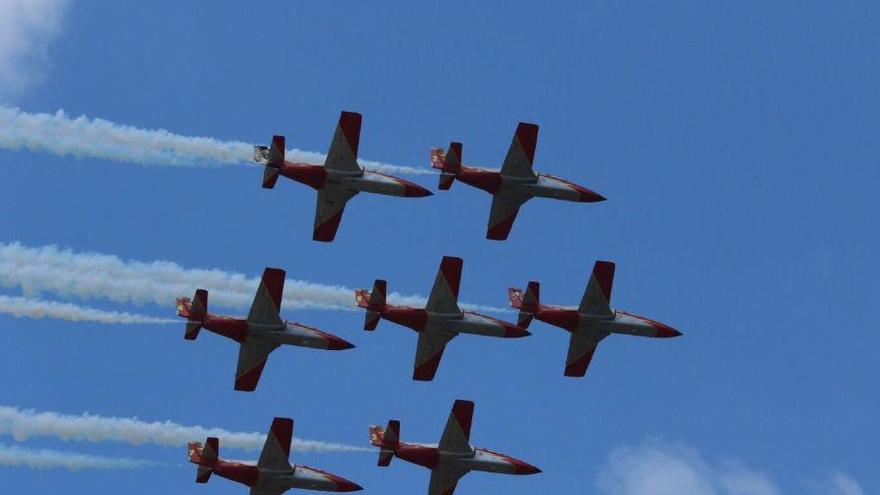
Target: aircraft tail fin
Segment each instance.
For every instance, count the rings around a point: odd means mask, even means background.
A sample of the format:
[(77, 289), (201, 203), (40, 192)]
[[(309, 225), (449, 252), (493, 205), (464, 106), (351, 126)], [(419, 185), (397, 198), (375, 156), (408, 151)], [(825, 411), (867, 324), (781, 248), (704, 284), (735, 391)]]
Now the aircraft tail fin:
[(192, 300), (185, 297), (181, 297), (177, 299), (178, 316), (182, 317), (187, 319), (184, 338), (188, 340), (195, 340), (197, 337), (207, 316), (208, 298), (208, 292), (204, 289), (197, 289)]
[(384, 280), (375, 280), (372, 292), (368, 292), (364, 289), (355, 290), (356, 300), (359, 307), (367, 309), (364, 326), (364, 330), (369, 331), (375, 330), (379, 322), (382, 312), (385, 308), (386, 304), (387, 282)]
[(263, 148), (262, 157), (265, 164), (262, 187), (269, 189), (273, 188), (278, 178), (281, 166), (284, 162), (285, 156), (285, 137), (276, 135), (272, 137), (272, 142), (268, 149)]
[(458, 142), (451, 142), (448, 149), (445, 153), (441, 148), (433, 148), (431, 151), (431, 159), (432, 167), (441, 170), (439, 182), (439, 189), (444, 190), (450, 189), (456, 177), (461, 168), (462, 144)]
[(539, 299), (540, 289), (539, 283), (534, 281), (530, 281), (525, 291), (515, 288), (509, 288), (508, 294), (510, 305), (515, 309), (519, 309), (518, 321), (517, 325), (522, 328), (527, 328), (531, 322), (540, 305)]
[(188, 446), (190, 461), (198, 465), (196, 483), (205, 483), (209, 480), (219, 458), (219, 440), (215, 437), (208, 437), (203, 447), (202, 443), (194, 442), (189, 443)]
[(378, 465), (384, 467), (389, 465), (399, 444), (400, 428), (400, 422), (397, 420), (390, 420), (386, 428), (382, 428), (378, 426), (370, 426), (370, 432), (371, 442), (373, 445), (381, 448), (378, 460)]

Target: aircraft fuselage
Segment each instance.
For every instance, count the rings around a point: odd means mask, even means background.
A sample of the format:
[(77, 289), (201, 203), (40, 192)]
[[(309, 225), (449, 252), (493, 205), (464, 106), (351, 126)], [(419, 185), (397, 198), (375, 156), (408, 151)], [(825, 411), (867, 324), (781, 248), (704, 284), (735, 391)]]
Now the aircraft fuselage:
[(571, 332), (583, 331), (588, 332), (602, 332), (661, 338), (674, 337), (680, 335), (678, 331), (660, 322), (622, 311), (615, 310), (613, 316), (597, 316), (580, 313), (577, 310), (550, 306), (541, 306), (535, 315), (537, 319), (551, 325), (559, 327)]
[(279, 168), (279, 174), (309, 186), (317, 190), (322, 189), (337, 189), (355, 193), (364, 192), (394, 196), (411, 197), (424, 197), (432, 194), (431, 192), (419, 185), (406, 180), (370, 170), (350, 171), (330, 170), (320, 165), (285, 162)]
[(232, 461), (218, 460), (213, 467), (214, 474), (250, 487), (265, 488), (289, 489), (294, 488), (323, 491), (337, 492), (354, 491), (360, 487), (345, 479), (318, 469), (296, 464), (289, 469), (264, 469), (252, 464)]
[(466, 311), (459, 314), (446, 314), (430, 312), (425, 309), (393, 306), (386, 306), (381, 313), (381, 317), (385, 319), (409, 328), (417, 332), (430, 331), (471, 334), (498, 337), (510, 338), (528, 336), (528, 332), (507, 322), (476, 313)]
[(205, 329), (241, 343), (247, 342), (297, 346), (332, 350), (351, 348), (349, 343), (335, 336), (298, 323), (288, 322), (278, 325), (269, 325), (251, 322), (246, 319), (208, 314), (201, 326)]
[(459, 470), (478, 471), (511, 474), (533, 474), (541, 471), (525, 462), (500, 453), (495, 452), (482, 448), (474, 448), (473, 454), (441, 451), (436, 447), (416, 444), (400, 443), (395, 451), (395, 455), (401, 459), (430, 469), (445, 468), (453, 468)]
[(503, 175), (498, 171), (473, 167), (462, 166), (456, 174), (457, 179), (467, 184), (485, 191), (493, 195), (503, 190), (513, 194), (530, 197), (540, 197), (578, 202), (594, 202), (604, 200), (602, 196), (584, 187), (560, 178), (545, 174), (537, 174), (537, 178), (525, 178)]

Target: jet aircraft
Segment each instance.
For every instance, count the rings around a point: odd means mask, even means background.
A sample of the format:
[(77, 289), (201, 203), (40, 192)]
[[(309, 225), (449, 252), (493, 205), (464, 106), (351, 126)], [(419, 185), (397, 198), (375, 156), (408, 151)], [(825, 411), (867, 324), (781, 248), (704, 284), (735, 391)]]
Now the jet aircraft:
[(529, 282), (526, 292), (516, 288), (510, 288), (508, 293), (511, 306), (519, 310), (518, 324), (526, 329), (534, 318), (570, 332), (570, 339), (564, 375), (572, 377), (580, 377), (584, 376), (599, 342), (612, 333), (659, 338), (667, 338), (681, 336), (680, 332), (660, 322), (620, 310), (615, 310), (610, 307), (610, 300), (615, 268), (615, 264), (608, 261), (596, 261), (585, 292), (577, 309), (541, 304), (539, 298), (540, 287), (538, 282)]
[(196, 290), (194, 298), (181, 297), (177, 299), (178, 315), (187, 319), (184, 338), (188, 340), (195, 340), (202, 328), (236, 341), (240, 346), (234, 390), (253, 391), (256, 387), (269, 354), (282, 344), (330, 350), (352, 349), (352, 344), (338, 337), (299, 323), (288, 322), (281, 319), (280, 310), (285, 279), (285, 270), (266, 267), (247, 318), (236, 318), (208, 313), (208, 291), (204, 289)]
[(267, 437), (259, 459), (256, 463), (240, 461), (230, 461), (219, 458), (219, 440), (215, 437), (209, 437), (204, 445), (195, 441), (188, 444), (189, 462), (198, 465), (196, 483), (207, 483), (212, 474), (249, 486), (251, 495), (280, 495), (292, 488), (332, 492), (348, 492), (362, 490), (360, 486), (348, 480), (327, 472), (303, 465), (291, 465), (289, 459), (293, 427), (293, 420), (286, 418), (275, 418)]
[(540, 469), (527, 463), (509, 456), (483, 448), (470, 446), (469, 440), (474, 403), (470, 401), (456, 400), (438, 445), (434, 446), (414, 443), (406, 443), (400, 440), (400, 422), (396, 420), (389, 421), (387, 427), (370, 426), (370, 437), (372, 445), (380, 448), (378, 466), (388, 466), (394, 457), (431, 469), (428, 495), (452, 495), (459, 479), (471, 471), (479, 471), (520, 475), (541, 473)]
[(362, 118), (360, 114), (351, 112), (342, 112), (326, 158), (324, 165), (285, 162), (285, 136), (273, 136), (271, 146), (254, 146), (254, 160), (265, 165), (262, 188), (274, 188), (278, 176), (282, 175), (311, 187), (317, 191), (317, 203), (313, 234), (313, 240), (327, 242), (334, 240), (347, 201), (361, 192), (407, 197), (422, 197), (432, 195), (430, 191), (417, 184), (389, 175), (364, 169), (358, 164), (357, 159)]
[(530, 198), (540, 197), (577, 202), (592, 202), (605, 201), (604, 197), (593, 191), (584, 187), (554, 176), (533, 171), (533, 162), (537, 141), (538, 125), (520, 122), (500, 171), (462, 165), (462, 143), (452, 141), (447, 152), (437, 148), (431, 149), (431, 161), (432, 167), (440, 170), (439, 189), (448, 190), (456, 179), (493, 195), (486, 239), (497, 240), (506, 240), (520, 208)]
[(458, 304), (458, 295), (463, 262), (461, 258), (451, 257), (444, 257), (442, 261), (425, 308), (416, 308), (386, 304), (386, 290), (387, 284), (385, 280), (376, 280), (371, 293), (362, 288), (355, 291), (355, 295), (358, 306), (367, 310), (364, 329), (370, 331), (375, 329), (380, 319), (385, 319), (412, 329), (418, 333), (418, 341), (414, 365), (413, 380), (428, 381), (433, 379), (447, 343), (459, 333), (508, 338), (524, 337), (530, 335), (528, 331), (510, 323), (469, 311), (462, 311)]

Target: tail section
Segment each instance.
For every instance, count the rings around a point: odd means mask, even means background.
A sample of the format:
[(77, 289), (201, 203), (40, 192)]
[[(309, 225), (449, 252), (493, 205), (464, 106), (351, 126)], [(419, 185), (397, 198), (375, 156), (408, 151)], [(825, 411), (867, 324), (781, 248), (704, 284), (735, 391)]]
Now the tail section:
[(359, 307), (367, 309), (364, 326), (364, 330), (369, 331), (374, 331), (379, 322), (382, 312), (385, 308), (386, 304), (387, 284), (385, 280), (375, 280), (372, 292), (368, 293), (363, 289), (355, 290), (356, 300)]
[(183, 317), (187, 319), (185, 330), (185, 339), (190, 340), (195, 340), (207, 316), (208, 298), (208, 292), (204, 289), (197, 289), (192, 300), (188, 298), (182, 297), (177, 299), (178, 307), (178, 316)]
[(205, 483), (209, 480), (219, 458), (219, 440), (215, 437), (209, 437), (203, 447), (201, 443), (195, 442), (188, 443), (190, 462), (194, 463), (198, 465), (196, 483)]
[(263, 155), (265, 160), (265, 164), (262, 187), (270, 189), (274, 187), (279, 175), (280, 167), (284, 163), (285, 153), (285, 136), (274, 135), (270, 146)]
[(448, 151), (444, 152), (442, 149), (434, 148), (431, 151), (431, 157), (432, 167), (441, 170), (441, 175), (439, 181), (439, 189), (444, 190), (450, 189), (456, 177), (461, 168), (462, 144), (458, 142), (451, 142)]
[(517, 326), (527, 329), (540, 305), (539, 299), (540, 287), (539, 283), (534, 281), (530, 281), (525, 292), (519, 289), (513, 288), (509, 289), (508, 294), (511, 307), (519, 310), (518, 321)]
[(390, 420), (386, 428), (384, 429), (378, 426), (370, 426), (370, 432), (371, 442), (373, 445), (381, 448), (378, 461), (378, 465), (383, 467), (389, 465), (399, 444), (400, 430), (400, 422), (397, 420)]
[(595, 316), (609, 316), (613, 315), (610, 305), (610, 301), (613, 283), (615, 268), (615, 264), (610, 261), (596, 261), (585, 292), (577, 312)]

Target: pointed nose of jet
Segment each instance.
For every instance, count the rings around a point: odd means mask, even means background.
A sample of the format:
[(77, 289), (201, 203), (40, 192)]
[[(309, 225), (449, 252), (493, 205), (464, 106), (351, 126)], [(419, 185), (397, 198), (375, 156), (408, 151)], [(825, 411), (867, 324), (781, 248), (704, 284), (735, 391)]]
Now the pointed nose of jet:
[(522, 461), (516, 459), (512, 459), (515, 469), (514, 474), (521, 475), (525, 475), (541, 473), (541, 469)]
[(662, 328), (658, 328), (657, 333), (657, 337), (662, 338), (668, 338), (677, 337), (683, 335), (680, 331), (664, 325)]
[(506, 322), (498, 321), (504, 329), (504, 338), (519, 338), (524, 337), (532, 335), (528, 330)]
[(406, 181), (404, 184), (404, 197), (422, 197), (431, 196), (433, 193), (429, 190), (417, 184), (410, 182)]
[(604, 201), (607, 199), (599, 194), (589, 189), (580, 186), (579, 185), (577, 189), (579, 194), (579, 202), (599, 202)]
[(663, 323), (653, 320), (649, 320), (650, 325), (655, 328), (656, 332), (655, 337), (660, 338), (668, 338), (677, 337), (682, 335), (682, 333), (675, 329)]
[(363, 489), (361, 486), (351, 481), (337, 476), (333, 476), (333, 480), (337, 486), (336, 492), (346, 492), (359, 491)]
[(334, 336), (329, 336), (326, 349), (329, 350), (342, 350), (354, 348), (356, 346), (341, 338)]

